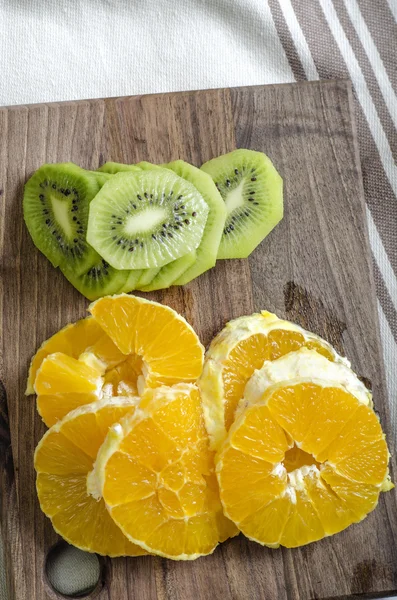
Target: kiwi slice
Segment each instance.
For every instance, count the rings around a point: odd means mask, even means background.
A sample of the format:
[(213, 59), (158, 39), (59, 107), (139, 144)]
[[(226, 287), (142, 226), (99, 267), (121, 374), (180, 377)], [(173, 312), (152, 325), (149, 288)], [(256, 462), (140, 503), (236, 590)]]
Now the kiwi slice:
[(93, 174), (101, 187), (110, 179), (111, 179), (112, 175), (108, 173), (95, 171), (88, 171), (88, 172)]
[(165, 167), (165, 165), (160, 165), (154, 164), (146, 161), (142, 161), (134, 165), (142, 170), (156, 170), (161, 169)]
[(222, 198), (210, 176), (199, 169), (181, 160), (176, 160), (164, 166), (194, 185), (203, 197), (209, 207), (209, 213), (201, 242), (196, 253), (191, 253), (164, 266), (148, 285), (139, 287), (144, 291), (152, 291), (176, 285), (183, 285), (215, 265), (218, 249), (224, 226), (226, 215), (226, 207)]
[(214, 159), (202, 165), (201, 169), (211, 176), (225, 203), (227, 211), (227, 215), (217, 256), (221, 259), (246, 258), (269, 233), (282, 218), (283, 214), (283, 183), (281, 178), (269, 158), (263, 153), (250, 150), (240, 149)]
[(127, 278), (123, 286), (117, 293), (128, 293), (138, 288), (137, 287), (138, 282), (142, 275), (144, 271), (140, 270), (132, 270), (128, 271), (121, 271), (127, 274)]
[(87, 240), (102, 257), (112, 266), (119, 269), (140, 269), (160, 267), (195, 250), (200, 243), (204, 229), (209, 209), (202, 197), (194, 186), (168, 170), (159, 168), (154, 170), (115, 174), (102, 188), (90, 205), (87, 233)]
[(121, 289), (125, 286), (129, 273), (128, 271), (121, 271), (113, 268), (100, 256), (94, 252), (94, 256), (89, 265), (83, 272), (77, 275), (73, 269), (67, 265), (61, 268), (64, 275), (75, 288), (89, 300), (94, 300), (105, 295), (119, 293)]
[(140, 170), (139, 166), (132, 165), (122, 164), (124, 163), (111, 162), (109, 161), (97, 169), (97, 172), (100, 172), (112, 175), (121, 172), (136, 172)]
[(61, 163), (59, 164), (46, 164), (39, 168), (26, 183), (24, 191), (23, 204), (24, 220), (35, 245), (50, 261), (55, 266), (70, 265), (77, 274), (82, 273), (96, 255), (86, 240), (89, 204), (100, 189), (101, 184), (93, 173), (84, 170), (72, 163)]
[(141, 275), (136, 285), (136, 289), (140, 290), (144, 287), (150, 284), (154, 278), (159, 272), (161, 270), (161, 266), (160, 268), (145, 269), (141, 271)]
[(122, 172), (136, 172), (142, 170), (152, 170), (162, 168), (155, 164), (146, 161), (142, 161), (136, 164), (127, 164), (109, 161), (105, 163), (105, 164), (98, 168), (97, 172), (101, 172), (109, 174), (114, 174)]
[(158, 273), (148, 285), (140, 287), (139, 289), (145, 292), (153, 291), (170, 287), (176, 279), (180, 277), (189, 267), (195, 263), (197, 255), (195, 250), (186, 255), (162, 267)]
[(209, 211), (202, 239), (197, 251), (196, 261), (178, 278), (173, 281), (174, 285), (184, 285), (215, 265), (219, 246), (223, 231), (227, 212), (225, 204), (210, 175), (199, 169), (181, 160), (176, 160), (165, 166), (194, 185), (200, 193), (209, 207)]

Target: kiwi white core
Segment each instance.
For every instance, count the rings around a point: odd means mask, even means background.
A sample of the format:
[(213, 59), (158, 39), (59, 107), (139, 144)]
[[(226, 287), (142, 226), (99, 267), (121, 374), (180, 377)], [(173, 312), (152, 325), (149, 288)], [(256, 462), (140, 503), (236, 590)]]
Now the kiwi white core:
[(149, 208), (136, 215), (131, 215), (126, 221), (124, 231), (127, 235), (133, 235), (140, 232), (145, 232), (157, 227), (165, 220), (167, 220), (168, 212), (160, 207), (152, 207), (154, 208)]
[(245, 182), (245, 178), (243, 178), (237, 187), (236, 187), (227, 194), (225, 201), (228, 216), (231, 213), (237, 208), (244, 205), (244, 198), (243, 193)]
[(70, 208), (68, 205), (68, 203), (61, 200), (55, 196), (51, 194), (50, 199), (54, 217), (58, 224), (64, 232), (66, 237), (71, 238), (73, 235), (71, 224), (69, 220), (69, 212)]

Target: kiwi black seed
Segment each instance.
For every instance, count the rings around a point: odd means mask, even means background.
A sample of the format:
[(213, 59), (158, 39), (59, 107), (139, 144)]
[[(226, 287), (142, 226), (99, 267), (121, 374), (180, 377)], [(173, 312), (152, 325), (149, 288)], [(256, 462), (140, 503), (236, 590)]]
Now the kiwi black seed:
[(263, 153), (250, 150), (240, 149), (207, 162), (201, 168), (212, 177), (226, 205), (227, 215), (218, 252), (218, 258), (246, 258), (254, 249), (268, 234), (283, 217), (283, 189), (282, 180), (269, 158)]
[(35, 172), (25, 185), (23, 203), (24, 218), (31, 236), (36, 246), (51, 262), (55, 266), (71, 265), (77, 273), (83, 272), (87, 264), (92, 260), (94, 253), (86, 240), (86, 232), (89, 204), (100, 188), (96, 175), (86, 171), (71, 163), (45, 164)]
[[(196, 249), (201, 240), (209, 209), (201, 195), (193, 185), (166, 169), (157, 168), (152, 170), (130, 173), (125, 172), (114, 175), (102, 188), (90, 205), (87, 235), (87, 240), (104, 259), (116, 269), (150, 269), (160, 267)], [(177, 230), (173, 228), (185, 212), (191, 214), (196, 211), (196, 217)], [(182, 195), (185, 211), (180, 208), (180, 201), (174, 200)], [(171, 227), (175, 232), (171, 237), (166, 234)], [(138, 205), (135, 200), (139, 195), (142, 199)]]
[(75, 272), (69, 265), (60, 268), (65, 276), (75, 288), (89, 300), (94, 300), (104, 295), (118, 293), (124, 286), (129, 275), (129, 271), (120, 271), (113, 268), (101, 257), (94, 252), (91, 260), (83, 272), (78, 275)]

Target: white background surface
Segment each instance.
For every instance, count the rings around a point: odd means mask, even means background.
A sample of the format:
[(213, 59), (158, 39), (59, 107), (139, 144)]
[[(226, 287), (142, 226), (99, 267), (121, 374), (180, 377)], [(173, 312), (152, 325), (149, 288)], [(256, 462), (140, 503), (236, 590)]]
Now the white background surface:
[(0, 56), (1, 66), (0, 105), (6, 105), (184, 90), (191, 89), (293, 81), (293, 76), (276, 32), (267, 3), (258, 0), (96, 0), (0, 0)]

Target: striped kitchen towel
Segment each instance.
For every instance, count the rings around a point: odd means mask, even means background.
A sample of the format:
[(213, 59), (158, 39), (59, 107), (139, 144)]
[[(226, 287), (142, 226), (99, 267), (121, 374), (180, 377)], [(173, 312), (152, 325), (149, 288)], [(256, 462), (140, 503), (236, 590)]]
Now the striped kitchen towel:
[(370, 241), (373, 255), (380, 324), (394, 435), (396, 440), (397, 431), (397, 200), (397, 0), (268, 0), (273, 20), (296, 81), (331, 78), (348, 78), (352, 81), (356, 103), (356, 114)]

